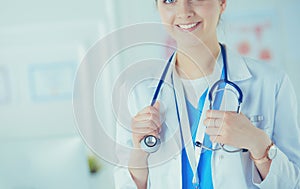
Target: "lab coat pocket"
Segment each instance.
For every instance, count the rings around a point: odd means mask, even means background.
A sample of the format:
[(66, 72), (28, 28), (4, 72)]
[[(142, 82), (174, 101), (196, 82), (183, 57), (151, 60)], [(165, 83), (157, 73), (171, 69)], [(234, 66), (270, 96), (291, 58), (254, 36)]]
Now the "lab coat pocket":
[(272, 137), (273, 127), (272, 128), (272, 123), (268, 122), (267, 116), (266, 118), (264, 115), (260, 114), (254, 115), (256, 114), (250, 114), (252, 115), (247, 115), (248, 118), (254, 126), (264, 131), (270, 138)]
[(265, 117), (263, 115), (259, 114), (247, 114), (246, 116), (251, 122), (254, 126), (260, 129), (264, 130), (266, 126), (264, 123), (265, 123)]
[(265, 119), (263, 115), (256, 115), (250, 114), (252, 115), (246, 115), (249, 120), (250, 120), (252, 124), (258, 128), (262, 129), (264, 120)]
[(240, 153), (230, 153), (223, 151), (219, 151), (214, 153), (213, 171), (214, 179), (214, 184), (215, 188), (228, 188), (235, 189), (248, 188), (247, 185), (247, 179), (245, 178), (245, 174), (243, 162), (241, 159)]

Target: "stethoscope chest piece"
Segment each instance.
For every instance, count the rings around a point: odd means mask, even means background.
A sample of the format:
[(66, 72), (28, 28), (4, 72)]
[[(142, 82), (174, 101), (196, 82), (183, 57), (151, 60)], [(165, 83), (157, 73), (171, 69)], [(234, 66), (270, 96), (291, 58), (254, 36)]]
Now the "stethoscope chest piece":
[(160, 139), (152, 135), (149, 135), (145, 137), (140, 143), (141, 147), (144, 151), (148, 153), (152, 153), (156, 152), (159, 148), (161, 143)]

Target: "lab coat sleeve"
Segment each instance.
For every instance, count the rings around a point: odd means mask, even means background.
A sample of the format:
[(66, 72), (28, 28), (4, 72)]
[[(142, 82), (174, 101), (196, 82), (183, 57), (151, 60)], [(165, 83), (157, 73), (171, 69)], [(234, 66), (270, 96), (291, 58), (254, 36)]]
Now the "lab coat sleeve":
[[(132, 146), (131, 135), (131, 133), (123, 127), (121, 125), (117, 124), (117, 130), (116, 135), (117, 139), (116, 140), (119, 145), (116, 146), (117, 157), (119, 161), (119, 165), (116, 165), (114, 171), (114, 176), (115, 188), (118, 189), (137, 189), (137, 187), (135, 183), (132, 178), (127, 166), (128, 165), (129, 155), (129, 150)], [(148, 176), (148, 181), (147, 188), (149, 189), (150, 187), (150, 180)]]
[[(121, 122), (117, 121), (116, 126), (116, 140), (115, 138), (116, 144), (116, 149), (115, 147), (118, 163), (119, 164), (115, 166), (114, 171), (114, 176), (115, 188), (118, 189), (137, 189), (137, 187), (131, 176), (131, 175), (128, 169), (128, 163), (130, 156), (131, 149), (133, 148), (132, 135), (130, 128), (131, 121), (129, 122), (125, 122), (119, 123)], [(130, 107), (131, 114), (135, 114), (140, 108), (137, 104), (138, 98), (139, 97), (134, 94), (133, 94), (132, 98), (137, 100), (133, 101), (134, 100), (130, 101)], [(122, 113), (122, 108), (119, 107), (119, 109), (117, 113), (118, 115), (124, 113), (123, 111)], [(148, 176), (148, 181), (147, 188), (150, 188), (150, 184)]]
[(283, 189), (300, 189), (300, 147), (300, 128), (297, 122), (297, 103), (296, 96), (290, 81), (288, 77), (285, 75), (278, 86), (278, 90), (276, 96), (275, 105), (274, 120), (275, 118), (272, 140), (278, 148), (276, 157), (272, 161), (270, 169), (268, 175), (262, 182), (254, 164), (252, 166), (252, 176), (253, 182), (258, 188), (265, 189)]
[(114, 172), (115, 189), (137, 189), (137, 187), (131, 176), (129, 171), (127, 166), (126, 168), (127, 163), (128, 165), (129, 153), (127, 149), (131, 147), (130, 142), (131, 144), (129, 132), (124, 129), (126, 128), (122, 128), (121, 125), (117, 124), (116, 137), (117, 146), (116, 149), (116, 154), (119, 161), (119, 165), (116, 166)]

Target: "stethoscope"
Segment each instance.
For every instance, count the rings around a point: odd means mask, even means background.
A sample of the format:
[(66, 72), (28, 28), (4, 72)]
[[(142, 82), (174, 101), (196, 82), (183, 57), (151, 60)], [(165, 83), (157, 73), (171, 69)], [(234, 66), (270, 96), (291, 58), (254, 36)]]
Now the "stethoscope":
[[(229, 85), (233, 87), (234, 90), (236, 90), (237, 94), (238, 105), (236, 113), (240, 113), (240, 108), (241, 104), (243, 101), (243, 95), (242, 91), (239, 86), (232, 82), (228, 80), (227, 63), (227, 55), (225, 46), (222, 44), (220, 44), (221, 51), (223, 60), (223, 73), (221, 79), (214, 83), (210, 89), (208, 94), (209, 106), (210, 109), (213, 109), (213, 97), (214, 93), (220, 90), (220, 86), (225, 87), (225, 85)], [(161, 143), (160, 139), (152, 135), (148, 135), (144, 137), (144, 138), (141, 142), (141, 148), (145, 151), (149, 153), (152, 153), (157, 151), (158, 150)], [(173, 53), (171, 57), (169, 59), (160, 78), (159, 82), (154, 93), (151, 103), (151, 106), (153, 106), (157, 100), (162, 86), (163, 86), (164, 82), (166, 76), (172, 61), (173, 57), (175, 53)], [(221, 147), (212, 148), (204, 146), (201, 142), (197, 141), (196, 140), (195, 145), (196, 146), (202, 148), (204, 148), (208, 150), (215, 151), (223, 149), (225, 151), (231, 153), (239, 152), (243, 152), (248, 151), (245, 149), (241, 149), (229, 150), (222, 144), (218, 145)]]

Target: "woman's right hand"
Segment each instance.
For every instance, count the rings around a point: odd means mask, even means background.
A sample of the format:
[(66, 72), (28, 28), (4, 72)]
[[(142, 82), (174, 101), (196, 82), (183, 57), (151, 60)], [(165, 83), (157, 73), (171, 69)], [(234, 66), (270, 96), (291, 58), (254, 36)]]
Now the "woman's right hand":
[(159, 102), (156, 102), (153, 106), (149, 106), (145, 108), (136, 114), (132, 119), (132, 124), (131, 124), (133, 144), (134, 148), (138, 149), (140, 150), (133, 150), (130, 157), (129, 162), (129, 166), (128, 168), (130, 172), (132, 178), (136, 184), (138, 188), (147, 188), (148, 169), (148, 165), (147, 160), (149, 155), (150, 154), (141, 149), (140, 143), (144, 138), (144, 137), (148, 135), (152, 135), (159, 138), (159, 134), (161, 130), (161, 125), (159, 109)]
[(131, 124), (133, 142), (134, 148), (138, 148), (139, 149), (141, 148), (140, 143), (144, 138), (144, 137), (148, 135), (152, 135), (158, 138), (160, 138), (159, 134), (161, 130), (161, 126), (162, 126), (160, 119), (159, 102), (156, 102), (153, 106), (149, 106), (145, 108), (136, 114), (132, 119), (132, 126)]

